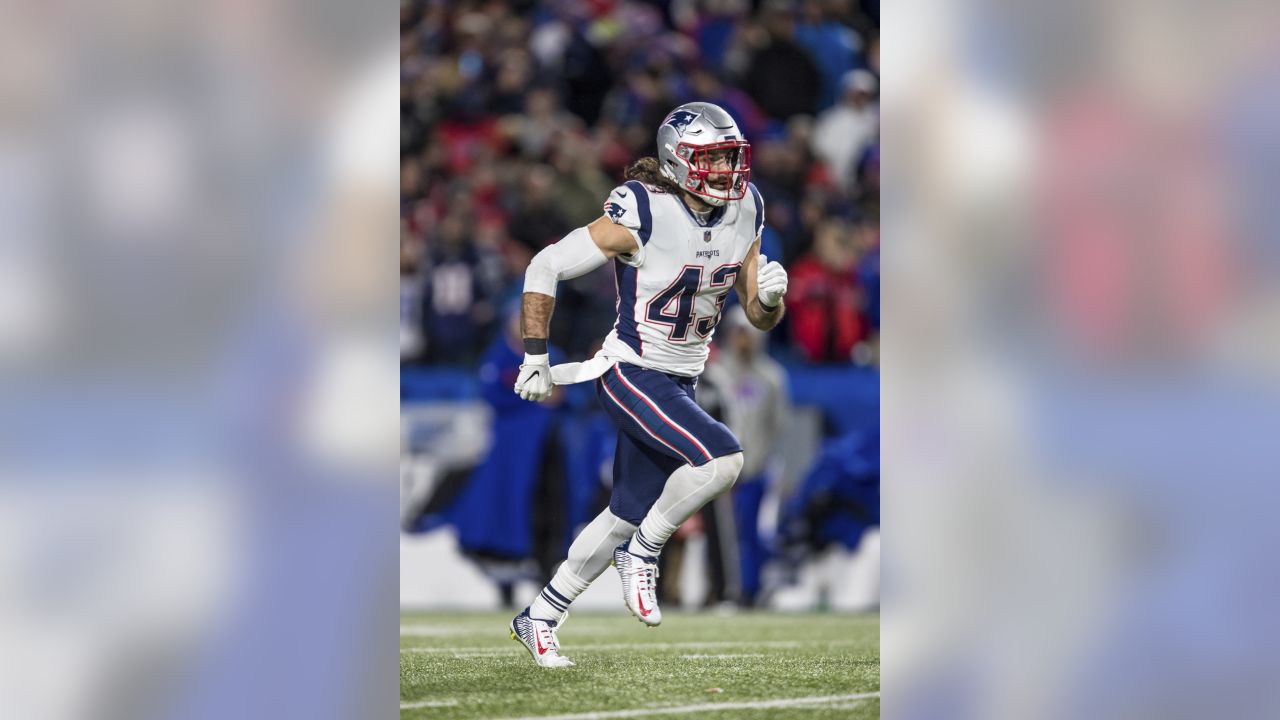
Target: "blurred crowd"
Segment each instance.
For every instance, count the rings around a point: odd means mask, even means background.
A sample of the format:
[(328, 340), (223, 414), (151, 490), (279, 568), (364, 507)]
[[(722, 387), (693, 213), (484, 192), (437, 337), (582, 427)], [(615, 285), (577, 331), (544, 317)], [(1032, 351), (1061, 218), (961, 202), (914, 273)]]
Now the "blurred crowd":
[[(521, 292), (524, 270), (534, 253), (601, 215), (601, 205), (630, 162), (653, 153), (656, 128), (673, 106), (695, 99), (717, 103), (733, 114), (753, 145), (752, 179), (765, 198), (767, 222), (761, 252), (784, 263), (791, 276), (786, 324), (770, 335), (769, 352), (785, 361), (878, 363), (879, 217), (878, 1), (874, 0), (672, 0), (668, 1), (566, 0), (538, 3), (521, 0), (403, 0), (401, 15), (401, 362), (471, 366), (500, 333), (504, 312)], [(591, 354), (613, 324), (615, 291), (608, 268), (560, 285), (551, 339), (573, 360)]]

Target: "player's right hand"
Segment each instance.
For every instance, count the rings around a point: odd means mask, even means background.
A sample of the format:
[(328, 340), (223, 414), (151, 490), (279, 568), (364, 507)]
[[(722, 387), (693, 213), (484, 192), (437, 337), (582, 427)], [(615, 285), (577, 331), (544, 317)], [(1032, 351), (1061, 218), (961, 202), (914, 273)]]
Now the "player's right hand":
[(523, 399), (535, 402), (539, 402), (549, 397), (553, 386), (548, 354), (532, 355), (525, 353), (524, 361), (520, 366), (518, 377), (513, 391)]

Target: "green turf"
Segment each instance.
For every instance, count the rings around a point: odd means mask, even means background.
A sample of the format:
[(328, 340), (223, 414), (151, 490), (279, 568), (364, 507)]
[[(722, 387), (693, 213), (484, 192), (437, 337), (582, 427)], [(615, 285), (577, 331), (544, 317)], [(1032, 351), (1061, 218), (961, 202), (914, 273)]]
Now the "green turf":
[[(401, 616), (401, 718), (497, 719), (848, 695), (879, 691), (879, 615), (741, 613), (732, 615), (665, 612), (662, 626), (649, 630), (623, 611), (609, 614), (572, 614), (559, 634), (563, 653), (578, 664), (570, 669), (537, 668), (522, 645), (508, 638), (509, 613), (479, 614), (408, 613)], [(803, 706), (688, 712), (654, 715), (659, 718), (714, 720), (818, 720), (824, 718), (878, 718), (880, 701), (875, 697), (863, 700), (825, 701)], [(433, 702), (436, 707), (404, 708), (414, 702)], [(641, 648), (599, 647), (623, 644), (647, 645)]]

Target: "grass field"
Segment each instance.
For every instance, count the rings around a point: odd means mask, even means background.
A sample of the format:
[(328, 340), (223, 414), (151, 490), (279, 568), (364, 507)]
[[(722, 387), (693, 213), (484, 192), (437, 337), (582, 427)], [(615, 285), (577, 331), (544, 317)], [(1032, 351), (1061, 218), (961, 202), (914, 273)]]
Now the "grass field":
[(512, 613), (405, 613), (401, 621), (401, 718), (603, 720), (607, 718), (703, 718), (707, 720), (811, 720), (879, 717), (879, 615), (860, 615), (743, 613), (732, 615), (665, 612), (662, 626), (648, 630), (623, 610), (608, 614), (572, 614), (559, 633), (563, 653), (578, 664), (568, 669), (539, 669), (521, 644), (511, 641), (506, 627)]

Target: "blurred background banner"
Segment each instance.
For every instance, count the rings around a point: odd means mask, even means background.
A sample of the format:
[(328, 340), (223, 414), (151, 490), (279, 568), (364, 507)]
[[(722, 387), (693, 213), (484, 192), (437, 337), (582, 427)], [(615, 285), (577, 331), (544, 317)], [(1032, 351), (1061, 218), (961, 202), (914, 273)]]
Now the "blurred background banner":
[(883, 197), (886, 332), (883, 347), (885, 514), (884, 713), (894, 718), (1266, 718), (1280, 716), (1276, 541), (1280, 469), (1280, 293), (1275, 193), (1280, 143), (1280, 9), (1274, 3), (1030, 2), (943, 2), (907, 0), (890, 4), (884, 17), (883, 137), (890, 162)]
[(40, 720), (71, 718), (393, 718), (397, 693), (397, 442), (394, 219), (396, 186), (396, 7), (393, 3), (287, 2), (8, 2), (0, 8), (0, 717)]
[[(785, 322), (767, 335), (750, 328), (731, 294), (708, 369), (698, 385), (699, 402), (742, 438), (747, 463), (733, 493), (720, 498), (687, 524), (664, 559), (664, 602), (694, 607), (872, 610), (879, 604), (879, 213), (878, 2), (857, 0), (753, 3), (742, 0), (671, 2), (412, 2), (401, 5), (401, 525), (401, 605), (406, 609), (523, 607), (548, 579), (578, 530), (607, 504), (616, 433), (586, 384), (562, 388), (543, 406), (522, 401), (511, 392), (523, 353), (517, 322), (525, 268), (536, 252), (601, 216), (604, 200), (632, 161), (656, 154), (656, 128), (675, 106), (705, 100), (726, 107), (752, 143), (752, 179), (766, 201), (762, 253), (785, 264), (791, 276)], [(608, 266), (560, 286), (551, 330), (552, 360), (582, 360), (594, 354), (616, 318), (616, 289)], [(616, 576), (607, 572), (573, 607), (616, 609)]]

